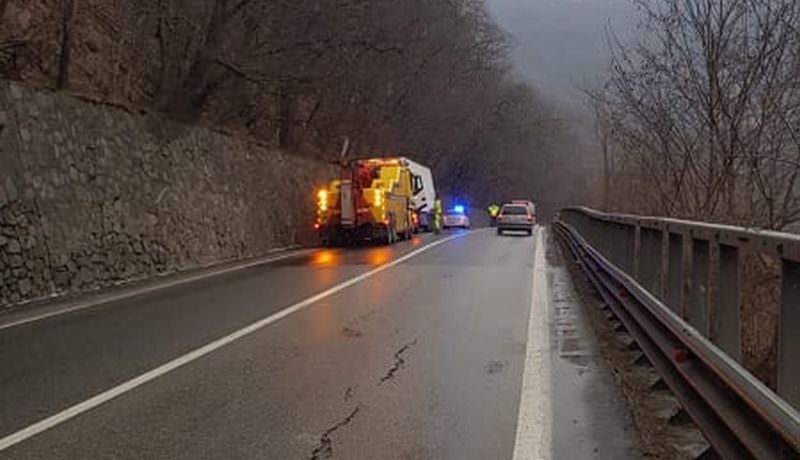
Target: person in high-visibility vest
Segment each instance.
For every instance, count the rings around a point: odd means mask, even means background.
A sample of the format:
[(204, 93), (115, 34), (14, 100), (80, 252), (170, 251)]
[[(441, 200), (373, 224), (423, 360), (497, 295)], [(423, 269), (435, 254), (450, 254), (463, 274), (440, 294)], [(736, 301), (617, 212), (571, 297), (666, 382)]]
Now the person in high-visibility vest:
[(497, 217), (499, 214), (500, 210), (500, 206), (497, 206), (499, 205), (493, 203), (487, 208), (490, 219), (490, 224), (492, 227), (496, 226), (497, 222)]
[(441, 199), (437, 197), (434, 202), (434, 233), (439, 234), (442, 228), (442, 216), (443, 212), (442, 209), (442, 204)]

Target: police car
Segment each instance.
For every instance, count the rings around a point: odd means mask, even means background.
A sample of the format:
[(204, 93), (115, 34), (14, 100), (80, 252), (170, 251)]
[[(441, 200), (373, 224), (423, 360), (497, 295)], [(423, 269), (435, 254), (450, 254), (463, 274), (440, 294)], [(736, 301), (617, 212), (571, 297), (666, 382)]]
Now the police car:
[(466, 208), (462, 205), (455, 205), (454, 207), (443, 214), (442, 225), (444, 229), (457, 228), (469, 229), (471, 225), (470, 220), (466, 213)]

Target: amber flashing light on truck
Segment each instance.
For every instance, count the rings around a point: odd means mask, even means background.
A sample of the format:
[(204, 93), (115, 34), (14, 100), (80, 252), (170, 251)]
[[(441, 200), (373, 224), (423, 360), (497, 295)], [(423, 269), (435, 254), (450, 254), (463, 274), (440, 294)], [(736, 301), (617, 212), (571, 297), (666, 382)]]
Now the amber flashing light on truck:
[(327, 202), (328, 195), (327, 190), (322, 189), (318, 191), (317, 195), (318, 203), (318, 207), (320, 211), (327, 211), (328, 207), (328, 200)]

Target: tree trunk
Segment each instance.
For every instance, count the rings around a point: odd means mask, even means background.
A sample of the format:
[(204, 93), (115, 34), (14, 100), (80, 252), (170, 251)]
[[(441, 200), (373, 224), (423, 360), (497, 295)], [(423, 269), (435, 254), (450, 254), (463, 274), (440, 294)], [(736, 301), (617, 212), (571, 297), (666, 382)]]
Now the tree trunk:
[(8, 0), (0, 0), (0, 24), (2, 24), (4, 19), (5, 12), (7, 8), (8, 2)]
[(159, 57), (159, 76), (157, 82), (156, 93), (154, 99), (158, 107), (165, 107), (168, 96), (167, 84), (169, 68), (167, 45), (166, 42), (167, 41), (166, 10), (164, 0), (159, 0), (157, 6), (157, 31), (156, 36), (158, 41)]
[(62, 4), (63, 8), (62, 15), (61, 46), (56, 84), (56, 89), (65, 89), (69, 82), (69, 72), (71, 57), (71, 51), (73, 38), (74, 18), (78, 3), (78, 0), (65, 0)]
[(168, 111), (179, 118), (188, 119), (193, 119), (200, 116), (212, 90), (210, 86), (210, 73), (213, 66), (213, 62), (218, 56), (223, 44), (227, 19), (227, 0), (215, 0), (212, 8), (208, 25), (198, 46), (198, 52), (193, 57), (187, 73), (178, 86), (179, 93), (171, 95)]
[(292, 143), (292, 128), (294, 115), (293, 106), (293, 99), (289, 89), (285, 88), (281, 90), (279, 98), (278, 144), (280, 148), (287, 149), (291, 147)]

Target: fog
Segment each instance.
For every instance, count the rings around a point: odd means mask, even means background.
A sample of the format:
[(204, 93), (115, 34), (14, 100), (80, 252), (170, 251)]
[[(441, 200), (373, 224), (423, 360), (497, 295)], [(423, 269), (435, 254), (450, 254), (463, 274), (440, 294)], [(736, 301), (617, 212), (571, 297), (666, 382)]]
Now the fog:
[(513, 35), (516, 44), (513, 56), (517, 70), (532, 83), (549, 99), (560, 107), (581, 118), (588, 113), (581, 89), (601, 81), (608, 67), (610, 57), (605, 32), (609, 25), (620, 38), (630, 38), (637, 21), (636, 10), (631, 0), (486, 0), (498, 23)]

